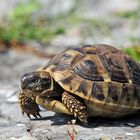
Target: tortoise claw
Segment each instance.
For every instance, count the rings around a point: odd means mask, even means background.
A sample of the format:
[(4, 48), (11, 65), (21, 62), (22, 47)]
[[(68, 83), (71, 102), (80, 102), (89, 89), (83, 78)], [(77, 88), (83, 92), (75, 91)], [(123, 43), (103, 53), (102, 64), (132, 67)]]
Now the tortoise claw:
[[(29, 119), (31, 119), (31, 115), (35, 117), (37, 119), (42, 117), (39, 112), (38, 113), (34, 113), (32, 114), (26, 113)], [(24, 114), (26, 112), (21, 113)]]
[(22, 101), (20, 101), (20, 105), (22, 113), (22, 115), (26, 114), (30, 120), (32, 116), (36, 118), (36, 119), (41, 117), (41, 115), (39, 113), (40, 110), (38, 106), (35, 102), (35, 101), (31, 99), (33, 98), (31, 98), (27, 97), (29, 98), (24, 98), (24, 102)]
[(42, 117), (38, 111), (37, 115), (40, 119)]
[(39, 112), (37, 113), (31, 114), (36, 118), (41, 118), (41, 116)]
[(31, 119), (31, 117), (29, 113), (27, 113), (28, 118)]
[(36, 114), (33, 114), (33, 116), (37, 119), (40, 117)]
[(33, 114), (33, 116), (37, 119), (38, 118), (36, 114)]

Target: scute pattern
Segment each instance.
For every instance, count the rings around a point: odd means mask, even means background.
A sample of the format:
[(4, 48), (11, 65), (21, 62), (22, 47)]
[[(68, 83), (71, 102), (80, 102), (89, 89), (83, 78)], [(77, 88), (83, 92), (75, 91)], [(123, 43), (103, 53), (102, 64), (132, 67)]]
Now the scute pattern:
[(134, 103), (133, 104), (137, 107), (139, 107), (140, 105), (139, 106), (140, 100), (140, 86), (136, 85), (134, 87), (134, 102), (133, 100)]
[(94, 55), (95, 54), (102, 55), (112, 52), (113, 53), (120, 52), (120, 51), (113, 47), (108, 45), (102, 44), (99, 44), (95, 45), (87, 45), (77, 48), (76, 48), (72, 50), (76, 50), (84, 54), (93, 54)]
[(94, 81), (104, 81), (104, 74), (106, 74), (106, 71), (101, 63), (101, 62), (98, 56), (97, 55), (87, 54), (89, 55), (85, 55), (79, 59), (78, 63), (75, 64), (73, 70), (74, 68), (75, 73), (76, 73), (82, 77), (89, 80)]
[(80, 52), (76, 51), (70, 49), (70, 50), (65, 51), (63, 52), (59, 55), (58, 55), (51, 60), (46, 67), (42, 68), (45, 69), (52, 65), (52, 64), (56, 66), (55, 67), (54, 71), (56, 71), (61, 70), (59, 71), (66, 69), (71, 69), (71, 68), (74, 64), (75, 63), (77, 62), (78, 58), (82, 56), (82, 54)]
[[(111, 46), (102, 44), (94, 45), (93, 46), (89, 45), (79, 48), (70, 49), (61, 53), (51, 60), (47, 66), (42, 69), (47, 70), (50, 74), (61, 87), (65, 90), (82, 98), (86, 100), (87, 103), (92, 102), (92, 106), (96, 108), (98, 113), (101, 114), (110, 110), (110, 114), (114, 114), (115, 115), (120, 112), (126, 114), (127, 114), (127, 111), (133, 112), (134, 109), (140, 108), (140, 64), (136, 63), (133, 59), (121, 51)], [(113, 112), (116, 111), (116, 113)]]
[(66, 78), (59, 81), (58, 83), (65, 89), (68, 89), (66, 90), (70, 92), (73, 93), (78, 89), (81, 84), (83, 80), (82, 78), (75, 74), (74, 74), (71, 76)]
[(104, 92), (104, 88), (103, 83), (93, 83), (92, 96), (97, 99), (101, 101), (103, 101), (105, 98)]
[(132, 80), (133, 84), (137, 84), (140, 85), (140, 64), (138, 64), (133, 60), (129, 57), (126, 57), (125, 60), (129, 73), (130, 77)]
[(134, 97), (134, 86), (133, 85), (128, 83), (124, 83), (122, 87), (121, 99), (119, 103), (121, 105), (128, 106), (132, 106)]
[(112, 82), (108, 83), (108, 95), (106, 99), (107, 104), (108, 103), (112, 103), (117, 104), (120, 100), (121, 95), (122, 91), (121, 90), (122, 84), (120, 83), (119, 83)]
[(75, 94), (82, 98), (86, 99), (86, 104), (89, 100), (91, 99), (89, 99), (91, 94), (93, 85), (93, 81), (86, 80), (84, 79), (79, 86), (79, 88), (73, 93)]
[(120, 82), (125, 83), (129, 82), (128, 81), (128, 79), (126, 75), (124, 74), (127, 72), (124, 67), (124, 63), (122, 62), (125, 61), (121, 59), (121, 54), (119, 54), (115, 53), (115, 54), (110, 53), (105, 55), (100, 55), (100, 57), (104, 66), (109, 73), (109, 75), (112, 81)]
[(86, 96), (88, 95), (88, 91), (87, 86), (88, 86), (86, 82), (84, 81), (86, 80), (82, 81), (77, 91), (77, 92), (82, 93)]

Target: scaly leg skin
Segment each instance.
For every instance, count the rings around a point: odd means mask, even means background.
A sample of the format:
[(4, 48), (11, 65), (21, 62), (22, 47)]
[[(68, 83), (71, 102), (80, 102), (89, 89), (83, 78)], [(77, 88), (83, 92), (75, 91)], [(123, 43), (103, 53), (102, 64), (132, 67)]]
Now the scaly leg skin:
[(35, 101), (35, 97), (31, 96), (25, 96), (27, 95), (23, 92), (25, 91), (20, 91), (19, 98), (19, 104), (21, 108), (22, 112), (22, 114), (26, 113), (29, 118), (31, 119), (30, 115), (32, 115), (36, 118), (41, 117), (41, 115), (39, 113), (40, 110), (38, 106)]
[(73, 113), (74, 116), (79, 119), (79, 120), (85, 124), (89, 123), (88, 122), (87, 120), (88, 118), (88, 114), (86, 110), (86, 108), (82, 102), (81, 102), (70, 93), (66, 92), (65, 91), (62, 95), (62, 101), (67, 108), (71, 113)]

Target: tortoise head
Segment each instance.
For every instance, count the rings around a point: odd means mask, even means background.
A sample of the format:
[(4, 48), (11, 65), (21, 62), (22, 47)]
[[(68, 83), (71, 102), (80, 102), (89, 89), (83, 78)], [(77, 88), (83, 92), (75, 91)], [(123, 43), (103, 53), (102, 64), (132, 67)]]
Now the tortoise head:
[(21, 86), (22, 90), (27, 91), (36, 95), (37, 95), (43, 92), (44, 91), (51, 89), (53, 85), (53, 80), (51, 76), (50, 77), (49, 73), (42, 71), (35, 71), (37, 72), (32, 72), (24, 74), (21, 79)]

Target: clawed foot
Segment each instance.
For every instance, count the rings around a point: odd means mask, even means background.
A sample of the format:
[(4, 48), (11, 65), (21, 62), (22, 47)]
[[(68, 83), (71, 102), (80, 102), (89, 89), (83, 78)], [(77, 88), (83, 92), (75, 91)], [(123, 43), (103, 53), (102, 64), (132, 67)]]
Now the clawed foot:
[(31, 113), (28, 112), (28, 113), (24, 111), (22, 111), (23, 116), (25, 112), (25, 114), (29, 117), (28, 118), (32, 119), (31, 116), (31, 115), (35, 117), (37, 119), (42, 117), (39, 112)]
[(34, 99), (32, 97), (22, 96), (22, 98), (19, 98), (19, 103), (21, 107), (22, 113), (24, 116), (24, 112), (31, 120), (31, 115), (35, 117), (36, 118), (41, 118), (41, 115), (39, 113), (40, 110)]

